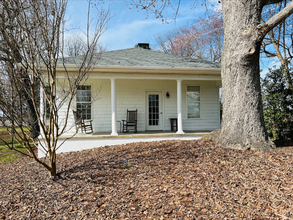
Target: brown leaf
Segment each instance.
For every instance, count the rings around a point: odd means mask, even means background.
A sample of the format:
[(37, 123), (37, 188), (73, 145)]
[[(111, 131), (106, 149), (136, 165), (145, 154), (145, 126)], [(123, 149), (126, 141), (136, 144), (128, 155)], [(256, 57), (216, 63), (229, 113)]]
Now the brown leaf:
[[(265, 153), (252, 151), (239, 151), (216, 146), (213, 141), (178, 141), (166, 140), (168, 141), (137, 143), (98, 148), (94, 150), (87, 150), (57, 155), (58, 167), (61, 176), (56, 180), (49, 179), (45, 170), (28, 158), (22, 158), (13, 162), (0, 167), (0, 193), (1, 197), (0, 208), (1, 217), (7, 215), (11, 219), (55, 219), (59, 218), (76, 219), (137, 219), (184, 218), (228, 219), (262, 219), (281, 218), (274, 213), (293, 219), (292, 209), (293, 171), (293, 154), (282, 152)], [(123, 169), (124, 158), (131, 158), (132, 167), (128, 170)]]

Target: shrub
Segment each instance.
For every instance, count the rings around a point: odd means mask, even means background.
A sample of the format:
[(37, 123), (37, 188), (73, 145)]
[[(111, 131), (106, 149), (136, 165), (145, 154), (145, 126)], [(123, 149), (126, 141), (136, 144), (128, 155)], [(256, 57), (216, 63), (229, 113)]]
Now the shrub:
[[(281, 140), (285, 138), (289, 138), (292, 134), (293, 128), (293, 106), (292, 99), (293, 95), (291, 90), (286, 86), (286, 80), (284, 74), (284, 68), (280, 66), (280, 69), (270, 70), (264, 79), (262, 79), (263, 102), (264, 118), (265, 122), (267, 131), (270, 137), (274, 140)], [(292, 77), (292, 72), (290, 72), (290, 76)]]

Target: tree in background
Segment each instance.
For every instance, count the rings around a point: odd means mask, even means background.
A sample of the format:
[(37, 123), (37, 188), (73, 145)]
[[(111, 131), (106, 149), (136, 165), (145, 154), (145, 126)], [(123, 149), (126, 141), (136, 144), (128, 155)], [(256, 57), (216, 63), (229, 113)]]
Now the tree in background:
[[(293, 136), (293, 109), (292, 90), (286, 86), (286, 79), (284, 73), (284, 68), (287, 68), (283, 66), (279, 69), (271, 70), (262, 81), (263, 98), (264, 118), (266, 126), (269, 136), (273, 138), (274, 140), (278, 139), (278, 140), (291, 137)], [(293, 76), (293, 72), (289, 72), (291, 78)]]
[(182, 27), (161, 35), (157, 35), (155, 39), (160, 48), (163, 52), (188, 57), (207, 60), (211, 61), (220, 62), (221, 58), (224, 34), (223, 25), (223, 18), (220, 12), (216, 12), (206, 18), (201, 17), (201, 18), (194, 20), (193, 24)]
[(79, 34), (75, 34), (70, 36), (65, 39), (64, 52), (68, 57), (74, 57), (82, 55), (86, 52), (86, 42), (83, 40), (82, 36), (78, 35)]
[[(86, 41), (82, 35), (77, 33), (66, 37), (66, 38), (64, 42), (64, 49), (63, 49), (65, 56), (71, 57), (82, 56), (80, 55), (85, 55), (87, 51), (87, 45)], [(105, 49), (101, 44), (97, 44), (95, 48), (93, 49), (95, 54), (96, 52), (97, 54), (102, 52), (106, 50)]]
[[(8, 94), (10, 93), (14, 93), (14, 88), (13, 84), (15, 81), (15, 77), (9, 74), (12, 70), (16, 68), (15, 64), (21, 61), (21, 54), (19, 46), (17, 44), (19, 43), (21, 32), (16, 26), (17, 21), (16, 16), (18, 16), (20, 9), (14, 8), (18, 6), (17, 4), (13, 9), (11, 6), (11, 2), (1, 2), (0, 37), (0, 60), (2, 67), (1, 77), (2, 81), (2, 87), (13, 104), (16, 108), (17, 104), (12, 100), (15, 100), (15, 94)], [(21, 74), (24, 72), (19, 68), (18, 71), (18, 75), (23, 82), (23, 86), (21, 86), (21, 90), (22, 101), (25, 106), (26, 114), (26, 118), (25, 123), (29, 125), (31, 138), (36, 138), (39, 134), (40, 130), (39, 125), (37, 120), (37, 116), (32, 101), (25, 90), (25, 88), (29, 90), (31, 88), (27, 87), (30, 78), (28, 74)], [(37, 29), (35, 24), (31, 23), (30, 28), (36, 31)]]
[[(95, 53), (101, 34), (105, 31), (109, 15), (109, 10), (105, 10), (98, 8), (100, 4), (93, 4), (89, 1), (87, 24), (87, 29), (85, 32), (86, 46), (82, 57), (78, 58), (83, 60), (80, 65), (76, 65), (76, 74), (69, 74), (66, 68), (64, 56), (65, 14), (67, 7), (67, 0), (39, 0), (41, 1), (29, 0), (22, 1), (16, 0), (0, 1), (0, 45), (1, 63), (5, 68), (2, 69), (0, 87), (0, 110), (9, 121), (11, 125), (7, 125), (9, 132), (15, 137), (15, 141), (26, 149), (25, 153), (6, 143), (7, 148), (17, 151), (34, 159), (48, 170), (50, 176), (56, 176), (57, 173), (56, 152), (63, 142), (59, 143), (59, 137), (68, 129), (68, 119), (70, 110), (70, 106), (77, 91), (77, 86), (84, 83), (92, 69), (99, 59), (99, 54)], [(31, 131), (27, 131), (27, 117), (30, 113), (29, 108), (35, 111), (36, 119), (40, 132), (36, 131), (34, 126), (30, 126)], [(34, 150), (35, 147), (45, 155), (45, 158), (38, 158)], [(58, 75), (57, 68), (61, 68), (63, 79), (58, 79)], [(96, 9), (94, 18), (90, 17), (90, 9)], [(47, 102), (48, 110), (38, 104)], [(60, 112), (65, 115), (65, 119), (59, 119)], [(32, 131), (41, 135), (37, 136), (32, 135)], [(31, 102), (31, 106), (28, 105), (27, 100)]]

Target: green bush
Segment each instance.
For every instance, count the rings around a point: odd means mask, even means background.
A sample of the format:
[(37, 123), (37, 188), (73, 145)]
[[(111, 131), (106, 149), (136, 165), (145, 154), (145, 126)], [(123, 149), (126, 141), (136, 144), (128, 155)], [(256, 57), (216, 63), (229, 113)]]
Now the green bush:
[[(270, 70), (266, 77), (262, 81), (263, 102), (264, 118), (265, 122), (267, 131), (270, 137), (274, 140), (280, 140), (291, 137), (293, 129), (293, 108), (292, 91), (286, 85), (286, 80), (284, 74), (284, 68), (280, 66), (280, 69)], [(292, 78), (292, 72), (290, 72)]]

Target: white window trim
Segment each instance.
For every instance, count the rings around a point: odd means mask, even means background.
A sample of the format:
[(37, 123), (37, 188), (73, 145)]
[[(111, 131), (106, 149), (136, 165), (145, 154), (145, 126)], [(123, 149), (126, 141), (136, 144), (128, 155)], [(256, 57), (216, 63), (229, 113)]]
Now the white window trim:
[[(201, 86), (199, 85), (186, 85), (185, 90), (186, 88), (185, 93), (185, 97), (186, 101), (185, 99), (186, 105), (186, 109), (185, 107), (186, 111), (186, 119), (191, 120), (197, 120), (201, 119), (202, 106), (201, 102), (202, 104), (202, 95)], [(188, 107), (187, 92), (187, 87), (189, 86), (198, 86), (200, 89), (200, 102), (199, 100), (200, 106), (200, 116), (197, 118), (188, 118)]]
[[(88, 120), (92, 120), (93, 116), (92, 112), (93, 113), (92, 109), (93, 105), (92, 98), (92, 93), (93, 85), (91, 84), (85, 84), (81, 85), (78, 86), (90, 86), (91, 97), (91, 101), (86, 103), (90, 103), (91, 105), (90, 111), (91, 110), (91, 115), (90, 119), (85, 119)], [(81, 102), (77, 102), (77, 94), (76, 92), (75, 103), (75, 108), (77, 112), (77, 104), (79, 103), (83, 103)]]

